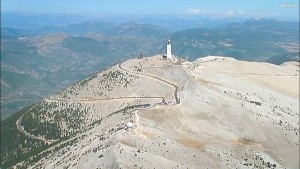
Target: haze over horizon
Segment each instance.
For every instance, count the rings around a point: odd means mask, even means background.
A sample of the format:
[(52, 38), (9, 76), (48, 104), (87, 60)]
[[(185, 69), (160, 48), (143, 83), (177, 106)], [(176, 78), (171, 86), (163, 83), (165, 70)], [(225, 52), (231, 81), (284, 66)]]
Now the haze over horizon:
[(224, 1), (210, 0), (80, 0), (47, 1), (39, 0), (1, 0), (1, 7), (1, 130), (1, 156), (0, 169), (9, 168), (187, 168), (233, 169), (276, 168), (299, 169), (299, 88), (300, 65), (299, 34), (299, 0), (249, 0), (245, 1), (229, 0)]
[(106, 15), (131, 15), (135, 16), (156, 15), (190, 16), (201, 16), (213, 18), (226, 18), (231, 17), (254, 18), (265, 18), (282, 19), (298, 21), (299, 19), (299, 1), (293, 0), (288, 1), (270, 0), (258, 1), (260, 0), (246, 1), (241, 2), (236, 0), (228, 0), (225, 4), (215, 0), (209, 1), (196, 1), (190, 0), (186, 1), (178, 0), (173, 1), (169, 0), (163, 1), (156, 0), (152, 1), (138, 0), (122, 1), (118, 0), (108, 1), (99, 1), (95, 0), (83, 1), (69, 1), (71, 0), (61, 1), (55, 0), (50, 2), (46, 1), (30, 0), (26, 1), (8, 0), (3, 0), (1, 8), (2, 13), (13, 12), (13, 13), (34, 14), (60, 14), (101, 16)]

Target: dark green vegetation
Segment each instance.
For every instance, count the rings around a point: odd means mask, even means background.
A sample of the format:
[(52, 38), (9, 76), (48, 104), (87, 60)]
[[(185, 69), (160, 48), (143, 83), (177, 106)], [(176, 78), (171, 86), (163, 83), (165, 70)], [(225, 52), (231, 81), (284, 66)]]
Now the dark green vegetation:
[(36, 154), (48, 147), (44, 143), (27, 137), (18, 131), (16, 127), (16, 122), (19, 117), (28, 110), (31, 106), (23, 109), (9, 118), (1, 122), (1, 168), (6, 168), (20, 161), (28, 158)]
[(102, 21), (81, 23), (55, 27), (45, 27), (34, 30), (26, 30), (7, 28), (1, 28), (2, 37), (1, 42), (1, 115), (2, 119), (6, 118), (18, 110), (66, 87), (112, 64), (134, 57), (138, 57), (140, 51), (143, 51), (145, 56), (164, 53), (166, 41), (170, 34), (172, 42), (172, 49), (174, 54), (190, 60), (209, 55), (219, 55), (233, 57), (241, 60), (260, 61), (266, 61), (271, 63), (280, 64), (286, 61), (295, 60), (299, 60), (299, 24), (295, 22), (276, 21), (265, 19), (259, 20), (252, 20), (242, 23), (234, 23), (224, 27), (211, 29), (193, 29), (171, 33), (163, 28), (153, 25), (131, 22), (118, 25)]
[[(66, 135), (61, 136), (56, 134), (57, 131), (59, 131), (56, 125), (50, 123), (46, 124), (35, 121), (35, 118), (32, 118), (32, 114), (39, 115), (40, 109), (47, 108), (50, 110), (50, 107), (54, 108), (56, 106), (51, 104), (45, 107), (44, 108), (45, 103), (37, 103), (40, 104), (33, 109), (26, 115), (22, 121), (25, 129), (36, 134), (41, 134), (47, 138), (54, 138), (59, 140), (49, 145), (41, 141), (36, 140), (26, 136), (19, 131), (16, 127), (16, 122), (20, 116), (29, 110), (33, 105), (29, 107), (25, 108), (6, 119), (1, 122), (1, 168), (8, 168), (15, 164), (19, 162), (24, 161), (23, 168), (27, 168), (31, 164), (36, 161), (55, 151), (57, 151), (68, 144), (74, 144), (74, 139), (69, 138), (74, 135), (78, 133), (71, 130), (70, 135)], [(67, 139), (70, 139), (68, 142), (64, 143), (53, 149), (48, 149)], [(64, 117), (64, 112), (68, 111), (66, 109), (61, 112), (60, 117)], [(70, 121), (74, 120), (68, 117)], [(38, 124), (38, 128), (34, 127)], [(75, 115), (74, 115), (74, 117), (80, 117)], [(74, 127), (73, 125), (69, 127)]]
[[(85, 128), (85, 123), (84, 119), (86, 118), (88, 112), (91, 111), (91, 108), (86, 108), (85, 105), (78, 103), (54, 102), (50, 103), (44, 101), (42, 104), (36, 107), (26, 114), (23, 119), (21, 124), (26, 131), (36, 136), (40, 135), (47, 139), (58, 140), (64, 137), (73, 135), (81, 130)], [(62, 129), (63, 121), (65, 126), (68, 129)]]

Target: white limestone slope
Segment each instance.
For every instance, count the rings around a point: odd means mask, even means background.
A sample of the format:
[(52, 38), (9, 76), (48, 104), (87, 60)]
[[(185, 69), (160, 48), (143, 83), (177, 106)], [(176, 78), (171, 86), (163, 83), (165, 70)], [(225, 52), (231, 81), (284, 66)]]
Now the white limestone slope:
[[(105, 71), (118, 70), (131, 76), (135, 76), (132, 81), (130, 89), (120, 88), (111, 91), (107, 94), (98, 95), (94, 98), (93, 93), (104, 93), (101, 88), (97, 85), (101, 77), (94, 78), (83, 88), (76, 88), (77, 95), (73, 97), (69, 95), (67, 99), (75, 100), (86, 99), (84, 103), (110, 97), (119, 98), (130, 96), (138, 97), (163, 97), (166, 103), (162, 103), (159, 98), (147, 102), (151, 106), (132, 109), (107, 116), (109, 110), (102, 111), (95, 108), (91, 115), (86, 115), (90, 118), (98, 114), (102, 119), (101, 123), (82, 133), (51, 148), (59, 147), (30, 167), (60, 168), (197, 168), (299, 168), (299, 63), (293, 62), (277, 65), (265, 63), (239, 61), (231, 58), (212, 56), (198, 59), (193, 62), (186, 61), (176, 64), (162, 59), (158, 56), (148, 58), (130, 60)], [(120, 103), (113, 100), (98, 101), (93, 106), (104, 107), (118, 103), (117, 107), (130, 101), (130, 106), (135, 104), (132, 100), (124, 98)], [(133, 130), (125, 130), (124, 126), (129, 120), (135, 124)], [(58, 95), (52, 97), (50, 101), (63, 98)], [(143, 98), (139, 104), (148, 99)], [(179, 103), (175, 102), (178, 96)]]

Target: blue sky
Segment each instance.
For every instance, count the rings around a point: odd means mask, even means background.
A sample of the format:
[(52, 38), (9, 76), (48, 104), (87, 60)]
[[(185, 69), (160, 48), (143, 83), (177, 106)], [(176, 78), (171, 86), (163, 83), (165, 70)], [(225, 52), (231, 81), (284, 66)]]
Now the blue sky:
[(135, 15), (158, 14), (183, 15), (199, 15), (215, 17), (234, 17), (238, 16), (251, 17), (261, 17), (284, 18), (296, 19), (299, 18), (299, 0), (222, 0), (147, 0), (73, 0), (53, 0), (49, 1), (43, 0), (2, 0), (1, 9), (2, 12), (13, 12), (51, 14), (119, 14), (131, 14)]

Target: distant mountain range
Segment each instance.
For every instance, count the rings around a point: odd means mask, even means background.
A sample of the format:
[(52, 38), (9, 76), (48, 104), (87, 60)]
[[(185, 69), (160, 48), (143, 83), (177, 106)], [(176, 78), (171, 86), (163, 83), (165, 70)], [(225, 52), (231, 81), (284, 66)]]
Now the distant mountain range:
[(90, 32), (97, 33), (106, 31), (114, 28), (116, 25), (110, 22), (100, 21), (93, 21), (91, 22), (85, 22), (77, 24), (71, 24), (63, 26), (52, 26), (44, 27), (34, 31), (34, 34), (43, 34), (58, 33), (62, 32), (66, 33), (70, 35), (80, 36), (88, 32)]
[(156, 25), (169, 30), (172, 32), (195, 28), (214, 28), (227, 25), (234, 22), (239, 23), (244, 21), (248, 19), (243, 17), (215, 18), (211, 18), (199, 15), (182, 15), (178, 16), (174, 15), (141, 15), (137, 16), (129, 15), (75, 15), (65, 14), (67, 15), (59, 14), (43, 14), (29, 14), (9, 12), (1, 12), (1, 27), (6, 27), (19, 29), (34, 30), (49, 28), (61, 29), (70, 25), (76, 26), (78, 24), (90, 22), (90, 23), (97, 22), (105, 22), (111, 24), (117, 25), (128, 22), (132, 21), (141, 23), (148, 24)]
[(280, 62), (274, 59), (284, 55), (299, 55), (299, 24), (295, 22), (289, 22), (277, 21), (266, 19), (260, 20), (252, 20), (239, 24), (234, 23), (227, 26), (227, 27), (215, 29), (194, 29), (177, 32), (171, 34), (174, 52), (176, 55), (185, 57), (191, 60), (209, 55), (215, 55), (228, 56), (243, 60), (254, 61), (271, 61), (274, 63), (279, 64), (290, 59), (295, 58), (297, 61), (297, 57), (281, 59)]
[(294, 60), (299, 61), (299, 25), (295, 22), (276, 21), (267, 19), (260, 20), (252, 20), (242, 23), (235, 23), (212, 29), (192, 29), (176, 32), (154, 25), (135, 22), (131, 22), (120, 24), (111, 23), (106, 21), (98, 21), (86, 22), (79, 24), (72, 23), (64, 26), (48, 26), (36, 29), (28, 30), (9, 28), (1, 28), (1, 74), (1, 115), (3, 119), (9, 116), (23, 107), (39, 100), (62, 89), (71, 84), (108, 66), (124, 60), (138, 56), (141, 51), (146, 56), (150, 56), (156, 54), (165, 53), (166, 41), (169, 36), (171, 37), (173, 53), (188, 60), (194, 60), (195, 58), (212, 55), (230, 56), (241, 60), (258, 61), (266, 61), (272, 63), (280, 64), (284, 62)]

